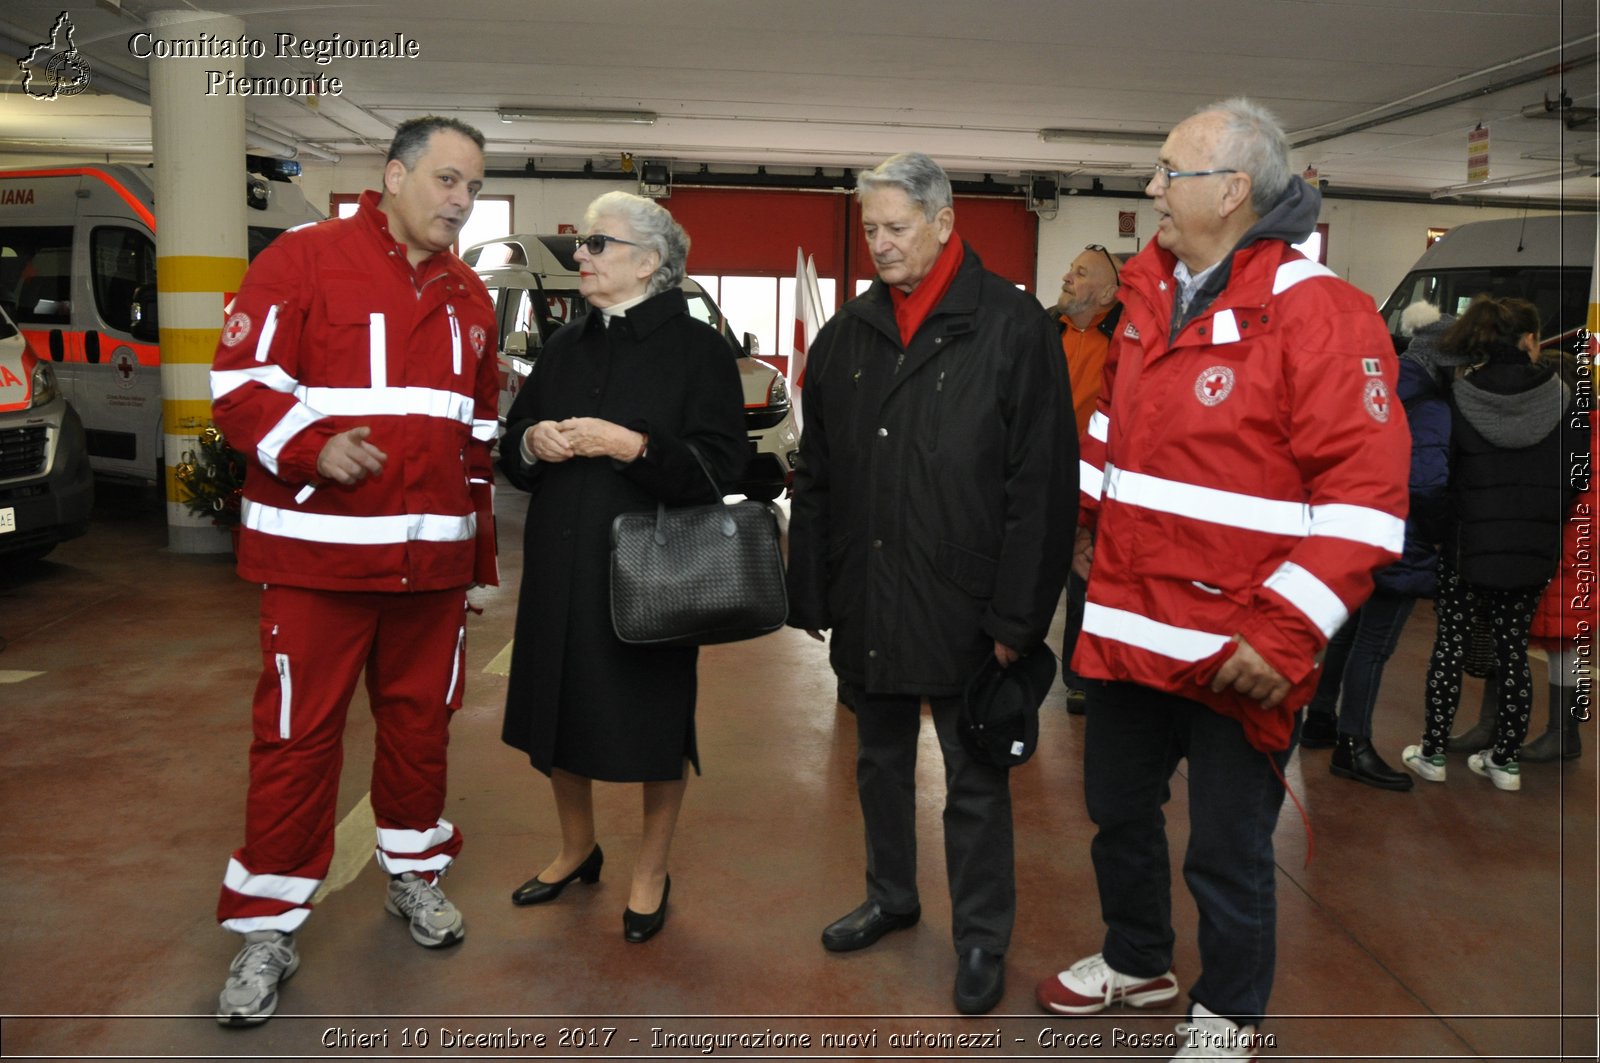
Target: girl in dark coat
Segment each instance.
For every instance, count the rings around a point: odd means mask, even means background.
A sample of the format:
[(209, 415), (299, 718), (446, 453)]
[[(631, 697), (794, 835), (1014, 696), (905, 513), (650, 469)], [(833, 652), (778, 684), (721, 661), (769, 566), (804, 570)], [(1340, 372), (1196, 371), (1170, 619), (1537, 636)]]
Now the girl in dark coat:
[(621, 643), (612, 629), (609, 604), (609, 530), (617, 514), (717, 500), (722, 494), (690, 449), (691, 444), (721, 484), (734, 478), (746, 458), (742, 395), (734, 352), (717, 331), (691, 318), (682, 289), (689, 238), (666, 210), (644, 198), (613, 191), (591, 203), (584, 220), (590, 236), (577, 238), (581, 293), (594, 310), (553, 335), (511, 407), (500, 465), (512, 483), (530, 493), (522, 577), (503, 738), (551, 778), (563, 843), (552, 862), (512, 894), (519, 906), (554, 900), (571, 881), (597, 882), (604, 857), (595, 832), (591, 781), (643, 782), (644, 824), (623, 930), (628, 941), (645, 941), (664, 925), (668, 892), (667, 855), (687, 781), (684, 764), (698, 765), (694, 723), (697, 649), (640, 648)]
[(1408, 768), (1427, 781), (1445, 781), (1444, 747), (1460, 697), (1462, 664), (1474, 610), (1483, 614), (1495, 634), (1500, 711), (1492, 746), (1469, 756), (1468, 767), (1503, 791), (1521, 789), (1517, 754), (1527, 733), (1531, 698), (1531, 678), (1526, 655), (1530, 623), (1539, 597), (1556, 566), (1569, 475), (1562, 449), (1562, 425), (1570, 416), (1571, 394), (1550, 368), (1535, 363), (1540, 318), (1536, 307), (1522, 299), (1478, 297), (1444, 338), (1445, 349), (1467, 352), (1474, 367), (1452, 387), (1451, 514), (1442, 546), (1436, 607), (1438, 627), (1428, 671), (1425, 730), (1420, 744), (1406, 747), (1401, 757)]

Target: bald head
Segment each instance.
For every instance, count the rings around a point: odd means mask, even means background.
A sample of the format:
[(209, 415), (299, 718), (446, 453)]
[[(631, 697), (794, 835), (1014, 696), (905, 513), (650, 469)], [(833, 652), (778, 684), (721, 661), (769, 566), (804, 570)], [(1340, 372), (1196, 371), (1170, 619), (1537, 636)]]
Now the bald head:
[(1117, 276), (1107, 250), (1085, 249), (1073, 261), (1062, 279), (1061, 294), (1056, 307), (1057, 314), (1068, 317), (1077, 328), (1087, 328), (1098, 315), (1114, 304), (1116, 296)]

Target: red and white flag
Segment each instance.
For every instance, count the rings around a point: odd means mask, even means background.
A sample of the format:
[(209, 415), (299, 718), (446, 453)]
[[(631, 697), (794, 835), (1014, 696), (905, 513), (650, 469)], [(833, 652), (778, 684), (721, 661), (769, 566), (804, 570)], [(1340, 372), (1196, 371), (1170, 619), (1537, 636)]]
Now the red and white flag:
[(807, 351), (816, 338), (825, 318), (814, 259), (805, 255), (802, 249), (797, 247), (795, 290), (795, 321), (793, 339), (793, 351), (788, 363), (788, 384), (794, 408), (796, 423), (799, 428), (801, 418), (798, 393), (803, 387)]

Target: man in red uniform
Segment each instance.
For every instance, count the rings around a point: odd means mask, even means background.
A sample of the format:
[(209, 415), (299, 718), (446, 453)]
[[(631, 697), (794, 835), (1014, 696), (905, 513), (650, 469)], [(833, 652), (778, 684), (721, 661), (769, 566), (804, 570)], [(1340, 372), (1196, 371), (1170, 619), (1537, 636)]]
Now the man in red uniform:
[(241, 577), (263, 585), (260, 632), (263, 669), (254, 700), (246, 838), (228, 864), (217, 912), (223, 926), (246, 937), (219, 998), (216, 1019), (231, 1026), (264, 1022), (277, 1006), (278, 984), (299, 967), (294, 938), (330, 865), (345, 712), (363, 669), (377, 731), (370, 797), (377, 824), (377, 860), (389, 877), (386, 909), (408, 920), (411, 936), (426, 948), (453, 944), (465, 934), (460, 915), (438, 882), (461, 847), (461, 832), (443, 817), (449, 717), (461, 703), (464, 676), (466, 591), (473, 583), (495, 583), (490, 446), (497, 430), (494, 310), (482, 283), (450, 250), (483, 183), (483, 136), (455, 120), (422, 117), (402, 124), (390, 146), (380, 191), (364, 192), (356, 215), (286, 232), (256, 258), (229, 310), (212, 371), (215, 424), (248, 461), (238, 568)]
[(1157, 216), (1156, 239), (1122, 269), (1123, 325), (1112, 347), (1097, 413), (1085, 446), (1079, 563), (1089, 580), (1084, 625), (1072, 666), (1089, 684), (1085, 732), (1085, 797), (1097, 834), (1091, 847), (1106, 930), (1101, 951), (1039, 984), (1038, 1002), (1053, 1013), (1087, 1015), (1115, 1003), (1154, 1007), (1176, 998), (1169, 859), (1162, 807), (1179, 760), (1186, 759), (1190, 838), (1182, 871), (1200, 914), (1200, 963), (1176, 1058), (1251, 1058), (1271, 988), (1275, 961), (1274, 829), (1286, 788), (1281, 776), (1327, 640), (1371, 591), (1371, 572), (1399, 556), (1407, 501), (1408, 433), (1394, 390), (1398, 364), (1371, 299), (1293, 249), (1315, 226), (1321, 196), (1289, 168), (1287, 139), (1272, 117), (1249, 101), (1234, 100), (1205, 109), (1177, 126), (1167, 138), (1148, 188)]

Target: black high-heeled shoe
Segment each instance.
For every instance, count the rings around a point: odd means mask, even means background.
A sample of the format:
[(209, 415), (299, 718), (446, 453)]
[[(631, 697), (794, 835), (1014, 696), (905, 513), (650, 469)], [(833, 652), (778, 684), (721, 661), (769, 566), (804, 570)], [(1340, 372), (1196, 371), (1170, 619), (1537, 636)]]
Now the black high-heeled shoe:
[(661, 930), (665, 923), (671, 880), (669, 874), (665, 880), (660, 904), (654, 912), (643, 914), (638, 913), (629, 908), (625, 909), (623, 919), (625, 940), (631, 943), (641, 943), (648, 940)]
[(569, 883), (579, 879), (590, 885), (599, 881), (604, 858), (600, 847), (597, 843), (590, 855), (572, 872), (561, 880), (552, 883), (543, 881), (536, 876), (519, 886), (512, 894), (513, 904), (520, 906), (527, 906), (551, 901), (557, 898)]

